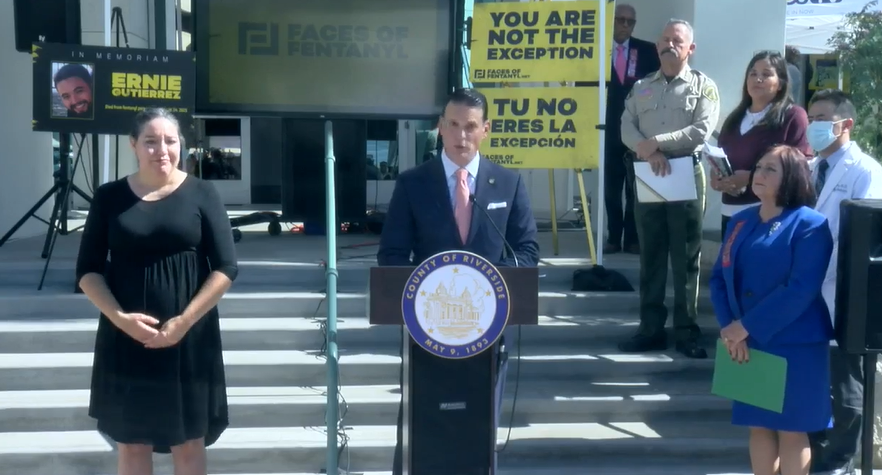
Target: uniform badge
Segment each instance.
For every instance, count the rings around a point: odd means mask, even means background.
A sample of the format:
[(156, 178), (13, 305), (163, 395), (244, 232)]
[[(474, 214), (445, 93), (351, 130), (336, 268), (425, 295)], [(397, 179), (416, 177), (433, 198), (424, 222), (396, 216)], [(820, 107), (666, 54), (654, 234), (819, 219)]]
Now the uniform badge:
[(706, 85), (703, 91), (702, 95), (712, 102), (719, 102), (719, 96), (717, 88), (713, 85)]
[(503, 334), (510, 314), (510, 297), (507, 286), (498, 270), (490, 263), (476, 254), (463, 251), (446, 251), (428, 258), (414, 270), (408, 280), (402, 296), (402, 311), (404, 324), (414, 341), (427, 351), (439, 357), (450, 359), (463, 359), (473, 357), (492, 347)]

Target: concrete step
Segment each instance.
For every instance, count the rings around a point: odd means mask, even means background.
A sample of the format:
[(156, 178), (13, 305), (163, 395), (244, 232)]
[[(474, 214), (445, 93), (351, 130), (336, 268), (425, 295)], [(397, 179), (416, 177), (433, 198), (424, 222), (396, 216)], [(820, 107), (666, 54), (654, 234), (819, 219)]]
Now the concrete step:
[[(700, 372), (711, 378), (714, 348), (710, 348), (710, 358), (705, 360), (689, 359), (673, 351), (644, 354), (622, 354), (611, 341), (609, 346), (592, 348), (588, 351), (563, 347), (544, 348), (522, 347), (520, 376), (525, 380), (561, 381), (575, 379), (591, 380), (608, 379), (613, 376), (673, 375), (683, 371)], [(287, 350), (268, 351), (223, 351), (228, 386), (262, 386), (268, 383), (278, 386), (322, 386), (326, 381), (327, 368), (325, 358), (317, 351)], [(84, 389), (89, 387), (93, 353), (89, 352), (71, 353), (0, 353), (0, 391), (60, 389)], [(400, 360), (397, 347), (371, 350), (340, 352), (340, 379), (343, 384), (359, 385), (380, 384), (397, 384), (399, 376)]]
[[(323, 289), (326, 279), (326, 268), (319, 262), (325, 258), (323, 254), (315, 256), (313, 262), (288, 262), (244, 260), (239, 261), (239, 272), (236, 282), (237, 286), (281, 285), (294, 286), (305, 286), (314, 290)], [(28, 263), (15, 263), (5, 264), (0, 272), (0, 287), (32, 287), (39, 283), (45, 261), (34, 260)], [(377, 263), (357, 260), (340, 260), (337, 265), (339, 286), (350, 288), (365, 288), (369, 281), (369, 269)], [(542, 285), (571, 286), (572, 278), (574, 270), (591, 267), (586, 265), (568, 265), (539, 265)], [(74, 266), (69, 262), (53, 262), (46, 273), (45, 285), (72, 286), (75, 278)], [(610, 268), (621, 273), (633, 283), (639, 280), (639, 263), (635, 260)]]
[[(279, 287), (278, 291), (264, 287), (250, 291), (242, 291), (238, 286), (225, 295), (219, 304), (219, 311), (225, 317), (259, 317), (298, 316), (302, 317), (325, 316), (327, 311), (325, 294), (311, 290)], [(0, 287), (0, 320), (14, 320), (31, 319), (54, 320), (62, 318), (88, 318), (97, 317), (98, 312), (83, 294), (71, 294), (71, 287), (60, 289), (14, 289)], [(639, 311), (639, 294), (635, 292), (574, 292), (562, 289), (555, 291), (539, 291), (539, 314), (548, 316), (599, 315), (614, 313), (638, 315)], [(368, 314), (367, 299), (363, 289), (348, 291), (341, 289), (337, 296), (337, 317), (363, 317)], [(713, 309), (709, 301), (709, 292), (703, 288), (699, 300), (699, 313), (713, 315)], [(673, 305), (673, 290), (668, 289), (668, 307)]]
[[(562, 463), (590, 462), (617, 457), (623, 460), (667, 460), (712, 461), (717, 464), (743, 463), (747, 449), (747, 431), (722, 422), (673, 421), (653, 424), (619, 422), (574, 424), (540, 424), (513, 428), (510, 442), (500, 457), (503, 464), (533, 466), (552, 460)], [(278, 471), (278, 467), (293, 467), (306, 472), (317, 472), (324, 468), (327, 437), (322, 427), (229, 428), (217, 443), (209, 449), (209, 470), (219, 473), (268, 472)], [(0, 432), (0, 475), (31, 473), (43, 475), (113, 473), (116, 459), (110, 444), (97, 431), (68, 431), (64, 432)], [(355, 426), (346, 428), (347, 450), (341, 458), (343, 466), (357, 467), (361, 470), (389, 470), (395, 439), (395, 425)], [(157, 457), (157, 473), (169, 472), (169, 457)], [(505, 440), (508, 431), (500, 430), (500, 443)]]
[[(544, 384), (537, 381), (520, 381), (515, 399), (515, 376), (510, 373), (506, 388), (506, 397), (503, 404), (502, 423), (520, 425), (543, 423), (594, 422), (602, 423), (612, 420), (623, 422), (645, 422), (694, 418), (698, 413), (702, 419), (729, 420), (731, 403), (710, 394), (710, 383), (705, 380), (678, 378), (653, 383), (621, 380), (606, 382), (563, 382)], [(317, 426), (324, 424), (327, 404), (326, 387), (234, 387), (228, 388), (232, 427), (273, 427), (290, 425)], [(88, 416), (89, 389), (76, 390), (10, 391), (0, 392), (0, 427), (4, 431), (73, 431), (95, 429), (95, 421)], [(340, 391), (345, 408), (345, 425), (387, 425), (396, 423), (400, 400), (400, 390), (396, 384), (384, 385), (343, 386)]]
[[(538, 325), (509, 328), (505, 334), (510, 348), (517, 343), (519, 329), (523, 345), (536, 346), (574, 346), (584, 349), (596, 344), (605, 345), (630, 337), (637, 329), (639, 320), (636, 314), (609, 313), (603, 314), (562, 316), (540, 316)], [(268, 350), (319, 349), (326, 338), (324, 328), (327, 318), (293, 317), (249, 317), (239, 318), (222, 316), (220, 320), (224, 348), (233, 351), (256, 349)], [(98, 322), (97, 315), (84, 318), (42, 320), (22, 318), (15, 320), (0, 320), (0, 351), (7, 353), (37, 353), (49, 348), (56, 352), (85, 352), (93, 350)], [(341, 317), (337, 319), (338, 347), (343, 351), (361, 350), (375, 348), (399, 348), (402, 336), (402, 327), (371, 325), (366, 317)], [(713, 337), (718, 333), (713, 316), (703, 316), (700, 322), (707, 326), (705, 333)]]

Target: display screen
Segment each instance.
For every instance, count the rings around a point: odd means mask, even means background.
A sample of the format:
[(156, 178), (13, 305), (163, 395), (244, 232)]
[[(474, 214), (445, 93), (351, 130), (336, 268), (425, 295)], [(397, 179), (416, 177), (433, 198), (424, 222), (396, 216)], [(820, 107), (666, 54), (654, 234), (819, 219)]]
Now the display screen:
[(195, 98), (195, 71), (193, 54), (189, 52), (44, 43), (34, 43), (32, 47), (33, 69), (33, 130), (66, 133), (125, 135), (130, 133), (135, 115), (146, 108), (163, 107), (176, 116), (185, 134), (191, 124)]
[(431, 117), (439, 114), (450, 88), (452, 64), (451, 52), (452, 0), (196, 0), (195, 5), (197, 70), (197, 111), (201, 114), (318, 114), (399, 117)]

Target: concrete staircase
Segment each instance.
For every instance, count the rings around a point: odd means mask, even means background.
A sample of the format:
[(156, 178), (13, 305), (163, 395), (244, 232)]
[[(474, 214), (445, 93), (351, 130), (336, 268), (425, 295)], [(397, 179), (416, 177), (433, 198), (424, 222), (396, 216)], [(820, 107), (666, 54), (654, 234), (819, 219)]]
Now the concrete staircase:
[[(573, 293), (568, 290), (573, 268), (542, 268), (539, 327), (523, 328), (520, 344), (515, 328), (506, 333), (512, 355), (499, 442), (511, 439), (499, 457), (506, 474), (540, 474), (540, 470), (569, 470), (573, 473), (647, 473), (655, 466), (663, 473), (714, 473), (733, 468), (747, 472), (746, 432), (729, 425), (729, 403), (709, 394), (713, 360), (689, 360), (672, 351), (643, 355), (621, 355), (615, 344), (636, 329), (638, 294)], [(242, 262), (239, 280), (220, 306), (232, 425), (209, 451), (210, 472), (217, 474), (317, 473), (325, 468), (325, 368), (322, 325), (325, 315), (322, 268)], [(97, 312), (83, 296), (71, 294), (72, 269), (53, 265), (42, 293), (34, 290), (39, 279), (36, 265), (0, 267), (0, 475), (95, 475), (115, 473), (115, 448), (95, 430), (95, 423), (86, 415)], [(351, 473), (386, 474), (391, 466), (399, 392), (397, 387), (400, 333), (391, 327), (369, 327), (365, 315), (368, 260), (341, 262), (338, 305), (340, 362), (346, 447), (339, 464)], [(170, 457), (156, 456), (157, 474), (171, 473)], [(519, 364), (517, 401), (509, 437), (509, 423)], [(713, 347), (712, 318), (707, 317), (707, 345)], [(636, 282), (634, 268), (624, 270)], [(702, 311), (711, 315), (705, 298)]]

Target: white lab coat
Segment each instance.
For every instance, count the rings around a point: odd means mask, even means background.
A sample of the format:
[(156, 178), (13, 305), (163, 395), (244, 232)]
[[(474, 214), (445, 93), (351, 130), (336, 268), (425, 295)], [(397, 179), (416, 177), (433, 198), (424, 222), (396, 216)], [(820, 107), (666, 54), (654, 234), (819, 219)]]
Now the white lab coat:
[[(834, 240), (834, 247), (822, 289), (822, 294), (829, 309), (831, 318), (835, 318), (835, 302), (839, 241), (838, 236), (840, 224), (840, 203), (847, 199), (882, 199), (882, 165), (862, 151), (856, 143), (851, 142), (839, 160), (832, 169), (827, 171), (827, 178), (816, 205), (816, 210), (823, 214), (828, 220)], [(811, 162), (813, 178), (817, 176), (817, 166), (821, 158), (817, 157)], [(869, 177), (869, 186), (855, 186), (866, 181), (865, 175)], [(835, 346), (836, 342), (832, 340), (831, 345)]]

